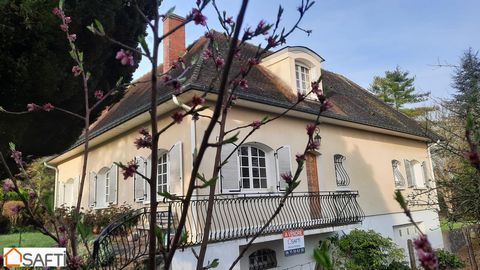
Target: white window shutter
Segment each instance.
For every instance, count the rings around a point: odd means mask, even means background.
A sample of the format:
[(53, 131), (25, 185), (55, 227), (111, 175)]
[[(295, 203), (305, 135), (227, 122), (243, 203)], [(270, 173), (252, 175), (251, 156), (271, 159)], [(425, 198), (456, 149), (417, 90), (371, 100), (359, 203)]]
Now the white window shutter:
[(57, 194), (58, 192), (57, 199), (57, 207), (61, 207), (64, 206), (65, 202), (65, 185), (62, 181), (58, 181)]
[(68, 181), (64, 183), (64, 203), (66, 207), (70, 207), (73, 206), (73, 188), (74, 186), (73, 179), (69, 179)]
[[(94, 207), (96, 206), (97, 192), (96, 194), (97, 187), (96, 189), (97, 179), (97, 174), (94, 172), (90, 172), (89, 179), (89, 205), (90, 207)], [(62, 188), (62, 184), (60, 187)]]
[(286, 189), (288, 185), (285, 181), (281, 176), (281, 174), (286, 173), (292, 173), (291, 162), (291, 154), (290, 147), (288, 144), (277, 149), (275, 153), (276, 168), (277, 188), (282, 191), (286, 190)]
[(118, 167), (115, 163), (111, 166), (110, 170), (110, 174), (109, 193), (109, 202), (106, 203), (117, 204), (118, 196)]
[(427, 163), (424, 160), (421, 165), (422, 167), (424, 182), (424, 183), (426, 187), (430, 187), (430, 177), (429, 175)]
[(168, 188), (169, 192), (178, 196), (183, 196), (183, 177), (182, 146), (182, 142), (177, 142), (170, 150), (168, 154), (168, 159), (169, 173), (167, 181)]
[[(145, 193), (144, 191), (145, 201), (149, 202), (150, 200), (150, 186), (149, 182), (145, 181), (144, 180), (144, 185)], [(151, 177), (151, 171), (152, 161), (150, 157), (147, 161), (146, 166), (146, 177), (150, 179), (154, 178), (155, 177)]]
[(105, 207), (109, 205), (106, 201), (106, 173), (104, 170), (100, 170), (104, 172), (102, 173), (97, 174), (96, 181), (96, 207)]
[(404, 161), (405, 165), (406, 174), (407, 178), (407, 181), (408, 187), (413, 187), (415, 185), (414, 176), (413, 168), (411, 162), (411, 161), (405, 159)]
[[(135, 174), (134, 177), (134, 201), (136, 202), (140, 202), (145, 200), (146, 194), (146, 190), (145, 189), (146, 185), (145, 181), (141, 175)], [(140, 156), (136, 156), (138, 157), (135, 157), (135, 162), (138, 166), (138, 167), (137, 171), (145, 176), (146, 176), (146, 159)]]
[(221, 182), (222, 192), (240, 192), (240, 179), (239, 160), (238, 151), (235, 151), (225, 164), (225, 160), (228, 156), (236, 147), (234, 144), (226, 144), (222, 146), (221, 155), (221, 159), (224, 164), (221, 169), (220, 176), (221, 174)]

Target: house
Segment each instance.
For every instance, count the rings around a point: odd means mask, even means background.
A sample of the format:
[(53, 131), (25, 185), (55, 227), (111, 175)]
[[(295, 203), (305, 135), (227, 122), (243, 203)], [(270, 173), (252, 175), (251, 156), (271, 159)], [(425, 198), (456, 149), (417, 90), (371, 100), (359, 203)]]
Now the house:
[[(249, 88), (238, 92), (237, 104), (230, 111), (226, 129), (248, 124), (265, 116), (274, 117), (297, 101), (297, 93), (307, 91), (311, 81), (322, 75), (322, 86), (334, 107), (323, 115), (318, 133), (321, 138), (321, 145), (318, 151), (308, 153), (300, 184), (280, 214), (256, 241), (236, 269), (257, 269), (299, 267), (313, 264), (311, 254), (319, 241), (335, 233), (347, 232), (354, 228), (373, 229), (391, 238), (403, 247), (417, 233), (393, 198), (395, 190), (401, 190), (406, 194), (435, 185), (428, 145), (436, 139), (435, 135), (427, 133), (418, 123), (387, 105), (358, 85), (343, 76), (322, 68), (323, 58), (309, 48), (298, 46), (292, 46), (268, 53), (247, 77)], [(263, 126), (252, 135), (229, 160), (222, 170), (215, 200), (215, 211), (207, 259), (220, 258), (220, 269), (224, 269), (233, 261), (247, 241), (263, 224), (270, 215), (286, 185), (278, 174), (295, 168), (295, 154), (303, 151), (307, 140), (305, 126), (313, 120), (318, 110), (318, 103), (314, 97), (308, 97), (305, 101), (271, 124)], [(125, 162), (135, 159), (141, 171), (147, 174), (152, 163), (147, 149), (136, 149), (133, 142), (138, 136), (138, 128), (149, 126), (149, 83), (143, 83), (150, 77), (147, 73), (128, 89), (123, 99), (113, 106), (92, 125), (88, 169), (89, 176), (84, 189), (83, 208), (101, 209), (124, 203), (139, 209), (136, 220), (143, 220), (148, 212), (149, 197), (148, 184), (139, 178), (124, 180), (114, 162)], [(209, 121), (202, 117), (197, 120), (189, 118), (167, 130), (160, 138), (158, 166), (158, 192), (166, 191), (181, 196), (185, 194), (192, 165), (194, 152)], [(187, 73), (182, 94), (177, 98), (186, 101), (202, 93), (216, 72), (213, 64), (199, 57), (211, 40), (202, 37), (185, 49), (184, 28), (180, 30), (164, 41), (164, 63), (168, 63), (183, 51), (187, 62), (195, 57), (199, 59)], [(48, 162), (58, 169), (56, 188), (56, 205), (71, 205), (77, 195), (82, 162), (83, 138), (68, 150)], [(202, 236), (207, 190), (197, 190), (188, 215), (186, 227), (188, 238), (183, 249), (176, 253), (172, 269), (193, 269), (195, 259), (190, 249), (197, 249)], [(411, 210), (416, 221), (428, 236), (435, 249), (443, 246), (436, 210), (415, 207)], [(171, 100), (174, 89), (161, 87), (158, 96), (159, 127), (165, 126), (170, 121), (170, 115), (178, 108)], [(175, 226), (182, 203), (160, 199), (159, 223), (165, 228)], [(284, 231), (303, 229), (304, 249), (299, 248), (294, 255), (284, 252)], [(214, 150), (209, 148), (199, 171), (209, 176), (213, 168)], [(182, 18), (172, 15), (163, 22), (166, 29), (181, 22)], [(221, 35), (216, 34), (219, 50), (226, 50), (227, 45)], [(106, 233), (97, 243), (98, 250), (112, 241), (100, 241), (113, 235)], [(141, 241), (142, 233), (138, 224), (136, 235), (125, 241)], [(254, 52), (256, 46), (248, 45), (243, 53), (247, 57)], [(207, 105), (215, 100), (217, 92), (213, 91), (207, 95)], [(114, 222), (106, 232), (122, 228), (121, 223)], [(226, 144), (222, 156), (234, 147)], [(233, 72), (241, 70), (240, 64), (234, 64)], [(208, 108), (204, 113), (212, 114)]]

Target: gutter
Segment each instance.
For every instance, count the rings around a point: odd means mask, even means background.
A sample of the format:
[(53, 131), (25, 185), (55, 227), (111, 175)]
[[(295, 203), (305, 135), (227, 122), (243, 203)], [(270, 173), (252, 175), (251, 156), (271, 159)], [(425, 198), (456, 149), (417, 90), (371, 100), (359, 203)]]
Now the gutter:
[(51, 169), (55, 171), (55, 177), (54, 194), (54, 208), (58, 207), (57, 206), (57, 198), (58, 180), (58, 176), (59, 172), (57, 167), (52, 166), (47, 163), (47, 161), (51, 160), (53, 158), (49, 158), (43, 162), (43, 165), (47, 168)]

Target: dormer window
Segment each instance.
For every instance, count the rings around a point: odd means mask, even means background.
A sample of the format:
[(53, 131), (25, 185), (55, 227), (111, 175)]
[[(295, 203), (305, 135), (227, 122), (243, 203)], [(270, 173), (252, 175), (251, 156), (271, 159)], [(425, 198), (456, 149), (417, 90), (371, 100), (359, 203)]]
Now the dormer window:
[(295, 66), (296, 84), (297, 92), (302, 94), (306, 94), (310, 86), (310, 69), (306, 66), (305, 65), (300, 63), (296, 63)]

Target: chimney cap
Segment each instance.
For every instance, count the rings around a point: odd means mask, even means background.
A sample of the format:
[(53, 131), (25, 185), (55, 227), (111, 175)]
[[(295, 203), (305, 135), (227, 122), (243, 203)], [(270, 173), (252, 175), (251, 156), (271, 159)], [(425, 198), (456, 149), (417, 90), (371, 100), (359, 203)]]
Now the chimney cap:
[(178, 15), (174, 13), (171, 13), (167, 14), (167, 15), (163, 17), (162, 21), (165, 21), (167, 19), (175, 19), (181, 21), (185, 21), (186, 19), (187, 18)]

